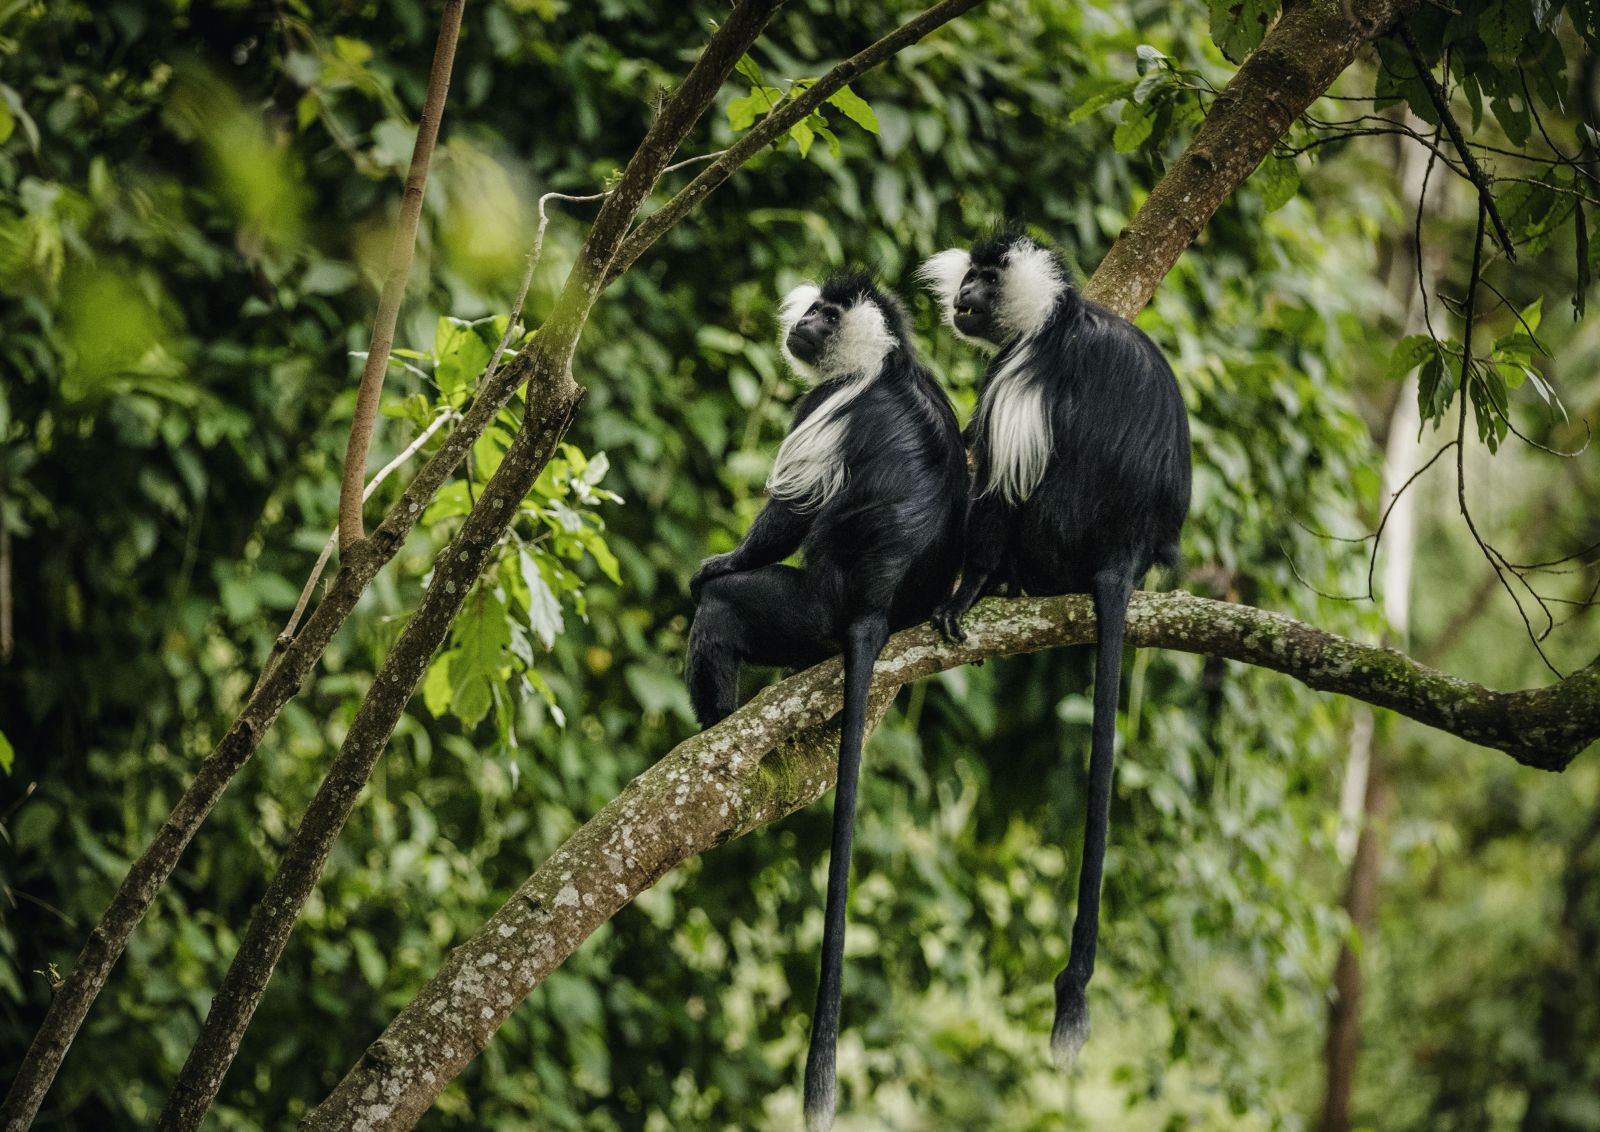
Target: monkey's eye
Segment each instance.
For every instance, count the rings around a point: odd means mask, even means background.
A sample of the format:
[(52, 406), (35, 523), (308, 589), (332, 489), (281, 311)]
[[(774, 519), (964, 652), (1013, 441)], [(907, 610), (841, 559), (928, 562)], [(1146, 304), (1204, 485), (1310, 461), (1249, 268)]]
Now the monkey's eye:
[(995, 269), (987, 268), (980, 273), (980, 279), (984, 282), (992, 284), (998, 280), (998, 273)]
[(839, 323), (839, 313), (835, 310), (830, 308), (823, 312), (826, 320), (830, 325)]

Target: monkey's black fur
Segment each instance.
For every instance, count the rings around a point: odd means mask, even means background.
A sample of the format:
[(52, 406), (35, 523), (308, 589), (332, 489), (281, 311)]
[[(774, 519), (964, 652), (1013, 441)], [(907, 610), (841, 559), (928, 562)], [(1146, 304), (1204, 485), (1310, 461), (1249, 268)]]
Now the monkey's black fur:
[[(973, 246), (967, 271), (958, 275), (961, 253), (924, 269), (952, 311), (957, 331), (998, 346), (968, 435), (974, 452), (975, 486), (968, 522), (964, 571), (959, 590), (932, 618), (949, 639), (961, 638), (960, 620), (980, 595), (1000, 589), (1037, 595), (1089, 592), (1095, 602), (1098, 630), (1088, 797), (1077, 909), (1068, 964), (1057, 978), (1052, 1048), (1059, 1061), (1071, 1061), (1089, 1033), (1086, 987), (1094, 967), (1103, 861), (1108, 821), (1124, 624), (1130, 595), (1154, 564), (1177, 565), (1179, 537), (1190, 499), (1190, 442), (1186, 411), (1173, 372), (1155, 344), (1130, 322), (1078, 294), (1060, 258), (1014, 232)], [(1043, 412), (1049, 445), (1041, 476), (1019, 501), (998, 491), (996, 438), (1004, 445), (1007, 431), (990, 427), (992, 414), (1022, 405)], [(1012, 380), (1038, 398), (1000, 396), (999, 385)]]
[[(872, 668), (890, 632), (923, 621), (950, 595), (960, 563), (968, 474), (958, 423), (942, 390), (914, 353), (903, 306), (860, 274), (831, 279), (787, 335), (787, 351), (801, 363), (822, 368), (824, 380), (801, 400), (790, 433), (834, 398), (863, 380), (866, 384), (839, 412), (844, 428), (835, 454), (845, 473), (834, 494), (818, 502), (773, 496), (736, 550), (708, 559), (689, 583), (697, 608), (690, 636), (687, 676), (691, 698), (701, 725), (708, 728), (735, 709), (739, 664), (801, 668), (842, 650), (845, 682), (839, 767), (820, 978), (805, 1079), (807, 1122), (814, 1130), (830, 1126), (836, 1101), (835, 1054), (838, 1030), (846, 904), (857, 782)], [(826, 371), (849, 312), (864, 304), (876, 305), (893, 344), (874, 373)], [(803, 556), (801, 568), (779, 563), (798, 548)]]

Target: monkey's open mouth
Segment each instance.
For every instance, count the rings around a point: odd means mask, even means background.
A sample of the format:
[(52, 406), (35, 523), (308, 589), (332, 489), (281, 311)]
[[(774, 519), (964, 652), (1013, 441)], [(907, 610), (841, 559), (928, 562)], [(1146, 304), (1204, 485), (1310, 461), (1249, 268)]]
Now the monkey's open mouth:
[(967, 305), (957, 304), (954, 309), (957, 316), (967, 316), (974, 313), (974, 309)]

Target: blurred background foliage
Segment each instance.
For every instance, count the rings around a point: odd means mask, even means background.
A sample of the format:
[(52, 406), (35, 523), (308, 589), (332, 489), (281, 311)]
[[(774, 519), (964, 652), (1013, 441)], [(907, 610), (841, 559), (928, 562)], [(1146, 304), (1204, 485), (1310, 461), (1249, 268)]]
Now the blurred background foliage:
[[(436, 13), (425, 3), (0, 2), (0, 502), (11, 545), (16, 646), (0, 669), (0, 726), (15, 752), (0, 806), (0, 1067), (14, 1067), (43, 1009), (51, 967), (68, 965), (126, 867), (243, 699), (332, 525), (354, 382), (433, 43)], [(916, 260), (1004, 218), (1024, 218), (1090, 271), (1188, 135), (1250, 31), (1154, 0), (995, 1), (854, 84), (870, 110), (836, 102), (805, 139), (756, 159), (634, 269), (597, 310), (578, 362), (589, 392), (570, 439), (395, 738), (274, 981), (218, 1104), (217, 1128), (281, 1127), (321, 1096), (442, 960), (566, 834), (693, 727), (680, 679), (690, 570), (747, 525), (796, 390), (775, 349), (772, 298), (800, 279), (860, 260), (905, 289)], [(1321, 1097), (1321, 1044), (1333, 954), (1346, 929), (1335, 821), (1353, 710), (1274, 675), (1183, 655), (1138, 653), (1129, 674), (1093, 1042), (1082, 1075), (1064, 1080), (1044, 1058), (1051, 980), (1064, 961), (1089, 713), (1087, 657), (1074, 650), (961, 669), (907, 691), (873, 741), (864, 780), (841, 1071), (848, 1129), (1306, 1128)], [(1321, 597), (1365, 591), (1366, 546), (1335, 540), (1373, 527), (1405, 305), (1382, 281), (1413, 230), (1391, 138), (1372, 137), (1277, 157), (1227, 203), (1140, 317), (1179, 371), (1194, 421), (1196, 493), (1181, 584), (1375, 640), (1384, 629), (1373, 604)], [(1397, 796), (1383, 861), (1380, 929), (1361, 946), (1371, 969), (1357, 1123), (1383, 1129), (1600, 1128), (1600, 770), (1589, 756), (1557, 779), (1416, 727), (1378, 721)], [(644, 1129), (791, 1126), (821, 928), (827, 812), (819, 805), (664, 877), (537, 991), (426, 1120), (432, 1128)], [(625, 158), (723, 5), (502, 0), (469, 6), (374, 468), (459, 401), (503, 327), (542, 191), (597, 192)], [(499, 454), (492, 433), (370, 594), (212, 818), (130, 948), (66, 1064), (40, 1127), (132, 1127), (152, 1120), (253, 904), (434, 556)], [(1424, 478), (1411, 649), (1456, 673), (1508, 688), (1549, 678), (1456, 512), (1452, 477)], [(1600, 465), (1509, 443), (1492, 461), (1474, 443), (1467, 462), (1480, 524), (1520, 562), (1553, 558), (1595, 538)], [(1600, 335), (1563, 309), (1587, 284), (1582, 208), (1494, 281), (1520, 307), (1544, 299), (1540, 370), (1577, 421), (1600, 410)], [(682, 156), (725, 145), (761, 85), (817, 76), (915, 4), (789, 4)], [(1476, 206), (1454, 183), (1436, 188), (1426, 230), (1442, 289), (1462, 294)], [(917, 297), (917, 329), (965, 418), (981, 371)], [(593, 206), (557, 204), (528, 322), (548, 308)], [(1510, 391), (1512, 418), (1535, 440), (1568, 447), (1584, 435), (1525, 387)], [(1595, 617), (1572, 614), (1544, 647), (1565, 668), (1592, 659)], [(1385, 64), (1371, 54), (1334, 91), (1368, 95)], [(1550, 127), (1580, 148), (1581, 96)], [(1574, 600), (1594, 581), (1580, 570), (1551, 583)], [(1474, 124), (1489, 138), (1518, 128), (1511, 111)], [(1544, 37), (1581, 60), (1585, 41), (1560, 29)], [(1558, 82), (1588, 92), (1588, 63)], [(1324, 118), (1365, 107), (1329, 97)]]

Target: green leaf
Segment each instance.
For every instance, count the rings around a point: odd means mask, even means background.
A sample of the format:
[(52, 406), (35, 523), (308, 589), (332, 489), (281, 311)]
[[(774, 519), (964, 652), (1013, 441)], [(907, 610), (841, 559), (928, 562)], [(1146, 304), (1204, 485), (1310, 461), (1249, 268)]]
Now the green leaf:
[(529, 595), (529, 626), (548, 650), (552, 647), (565, 626), (560, 603), (544, 576), (532, 554), (524, 549), (519, 552), (521, 576)]
[(789, 134), (797, 143), (801, 158), (806, 157), (814, 140), (814, 132), (805, 121), (800, 121), (790, 128)]
[(476, 331), (471, 321), (442, 315), (437, 325), (434, 352), (435, 360), (434, 379), (442, 394), (453, 403), (459, 404), (476, 384), (492, 355), (492, 349)]
[(1286, 205), (1298, 192), (1300, 184), (1298, 169), (1293, 158), (1280, 158), (1269, 154), (1255, 173), (1253, 179), (1261, 193), (1266, 211), (1272, 212)]
[(0, 772), (10, 775), (14, 763), (14, 747), (4, 733), (0, 730)]
[(1439, 351), (1439, 345), (1430, 335), (1421, 334), (1405, 337), (1399, 342), (1390, 357), (1386, 376), (1392, 380), (1403, 378), (1430, 358), (1437, 356)]
[(1526, 332), (1532, 334), (1538, 331), (1542, 317), (1542, 295), (1520, 311), (1519, 323)]
[(454, 713), (466, 729), (470, 729), (478, 724), (488, 712), (492, 704), (492, 696), (488, 680), (480, 676), (475, 676), (457, 690), (453, 705)]
[(1077, 124), (1110, 104), (1129, 98), (1142, 80), (1134, 79), (1116, 83), (1091, 96), (1079, 104), (1068, 116), (1068, 124)]
[(880, 129), (877, 116), (868, 103), (856, 95), (847, 84), (829, 97), (827, 102), (837, 108), (849, 119), (870, 133), (877, 135)]
[(1455, 373), (1445, 366), (1443, 356), (1436, 352), (1422, 367), (1419, 373), (1418, 397), (1419, 413), (1424, 422), (1439, 419), (1448, 408), (1453, 400), (1455, 389)]
[(770, 107), (766, 100), (755, 94), (732, 99), (727, 108), (727, 114), (730, 126), (734, 131), (743, 131), (749, 129), (754, 123), (758, 116), (765, 114)]
[(1259, 45), (1278, 10), (1278, 0), (1210, 0), (1210, 30), (1213, 41), (1230, 61), (1238, 63)]
[(449, 712), (452, 698), (449, 670), (456, 651), (452, 650), (435, 656), (430, 666), (423, 685), (423, 697), (426, 708), (434, 718), (442, 718)]
[(1113, 146), (1118, 153), (1128, 153), (1139, 147), (1151, 135), (1155, 122), (1155, 114), (1151, 108), (1138, 105), (1130, 101), (1125, 105), (1121, 120), (1113, 135)]
[(16, 121), (8, 103), (0, 98), (0, 144), (4, 143), (14, 132)]

